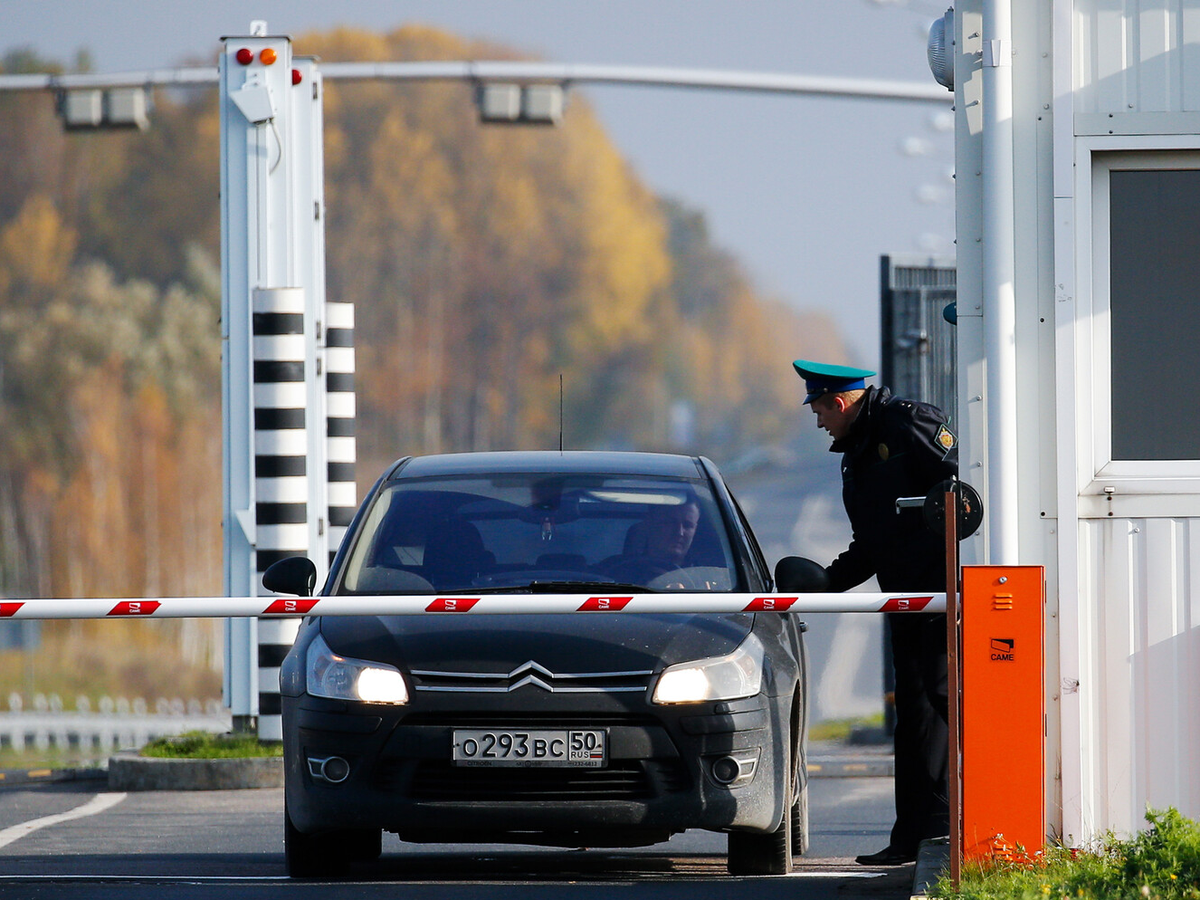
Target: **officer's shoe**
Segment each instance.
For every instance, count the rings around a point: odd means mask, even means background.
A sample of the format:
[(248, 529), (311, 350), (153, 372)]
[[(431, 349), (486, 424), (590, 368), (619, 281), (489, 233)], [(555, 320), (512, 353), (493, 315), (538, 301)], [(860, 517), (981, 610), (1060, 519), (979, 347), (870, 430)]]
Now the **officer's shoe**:
[(859, 864), (866, 866), (894, 866), (914, 862), (916, 858), (916, 852), (902, 850), (889, 845), (882, 850), (872, 854), (866, 854), (857, 856), (855, 861)]

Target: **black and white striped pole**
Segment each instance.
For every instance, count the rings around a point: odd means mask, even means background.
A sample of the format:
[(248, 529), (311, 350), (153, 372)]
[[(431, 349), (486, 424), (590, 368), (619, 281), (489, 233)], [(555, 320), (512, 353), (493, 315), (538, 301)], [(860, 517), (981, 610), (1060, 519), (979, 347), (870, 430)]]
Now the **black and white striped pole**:
[(326, 302), (326, 423), (327, 429), (328, 549), (330, 564), (357, 509), (356, 468), (356, 434), (355, 430), (356, 400), (354, 389), (355, 365), (354, 336), (354, 307), (352, 303)]
[[(256, 537), (256, 593), (261, 596), (271, 595), (261, 584), (261, 573), (279, 559), (309, 554), (309, 490), (305, 324), (305, 290), (297, 288), (256, 289), (253, 296), (255, 499)], [(300, 619), (261, 619), (257, 625), (257, 664), (258, 736), (264, 740), (282, 740), (279, 668), (297, 633)]]

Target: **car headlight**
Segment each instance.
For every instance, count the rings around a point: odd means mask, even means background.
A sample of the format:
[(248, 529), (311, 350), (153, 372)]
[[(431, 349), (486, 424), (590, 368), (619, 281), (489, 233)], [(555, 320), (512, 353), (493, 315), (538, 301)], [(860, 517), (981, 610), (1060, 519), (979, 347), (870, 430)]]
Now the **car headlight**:
[(378, 663), (342, 657), (332, 652), (319, 634), (310, 644), (307, 653), (306, 678), (307, 691), (310, 695), (340, 700), (401, 705), (408, 703), (408, 690), (403, 676), (396, 668)]
[(744, 698), (757, 694), (761, 687), (764, 650), (758, 638), (751, 633), (733, 653), (725, 656), (677, 664), (667, 667), (659, 677), (652, 699), (655, 704), (672, 704)]

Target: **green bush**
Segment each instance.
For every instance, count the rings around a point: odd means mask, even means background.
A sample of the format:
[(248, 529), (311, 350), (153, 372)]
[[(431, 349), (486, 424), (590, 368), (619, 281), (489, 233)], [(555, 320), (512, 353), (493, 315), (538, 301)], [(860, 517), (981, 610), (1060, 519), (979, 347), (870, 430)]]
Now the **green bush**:
[(1151, 826), (1147, 831), (1140, 833), (1129, 845), (1122, 868), (1122, 873), (1127, 884), (1148, 887), (1150, 896), (1166, 898), (1200, 898), (1200, 824), (1183, 816), (1174, 807), (1161, 812), (1148, 811), (1146, 817)]
[(1133, 900), (1200, 900), (1200, 825), (1172, 808), (1162, 811), (1148, 810), (1146, 817), (1150, 827), (1128, 841), (1110, 837), (1083, 851), (1054, 845), (1044, 851), (1033, 865), (997, 861), (964, 863), (957, 889), (945, 875), (934, 887), (931, 895), (948, 900)]
[(282, 756), (282, 745), (276, 742), (261, 742), (253, 735), (216, 735), (201, 731), (192, 731), (179, 735), (160, 738), (145, 745), (139, 753), (143, 757), (166, 758), (240, 758)]

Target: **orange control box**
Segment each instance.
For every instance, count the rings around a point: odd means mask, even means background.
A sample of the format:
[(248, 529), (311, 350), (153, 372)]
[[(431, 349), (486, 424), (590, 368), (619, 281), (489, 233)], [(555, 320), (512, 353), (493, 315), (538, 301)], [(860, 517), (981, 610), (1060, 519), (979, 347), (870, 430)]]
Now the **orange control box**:
[(961, 659), (962, 858), (966, 859), (998, 858), (1020, 860), (1041, 850), (1046, 838), (1044, 791), (1045, 739), (1043, 618), (1045, 593), (1043, 568), (1032, 566), (966, 566), (962, 568)]

